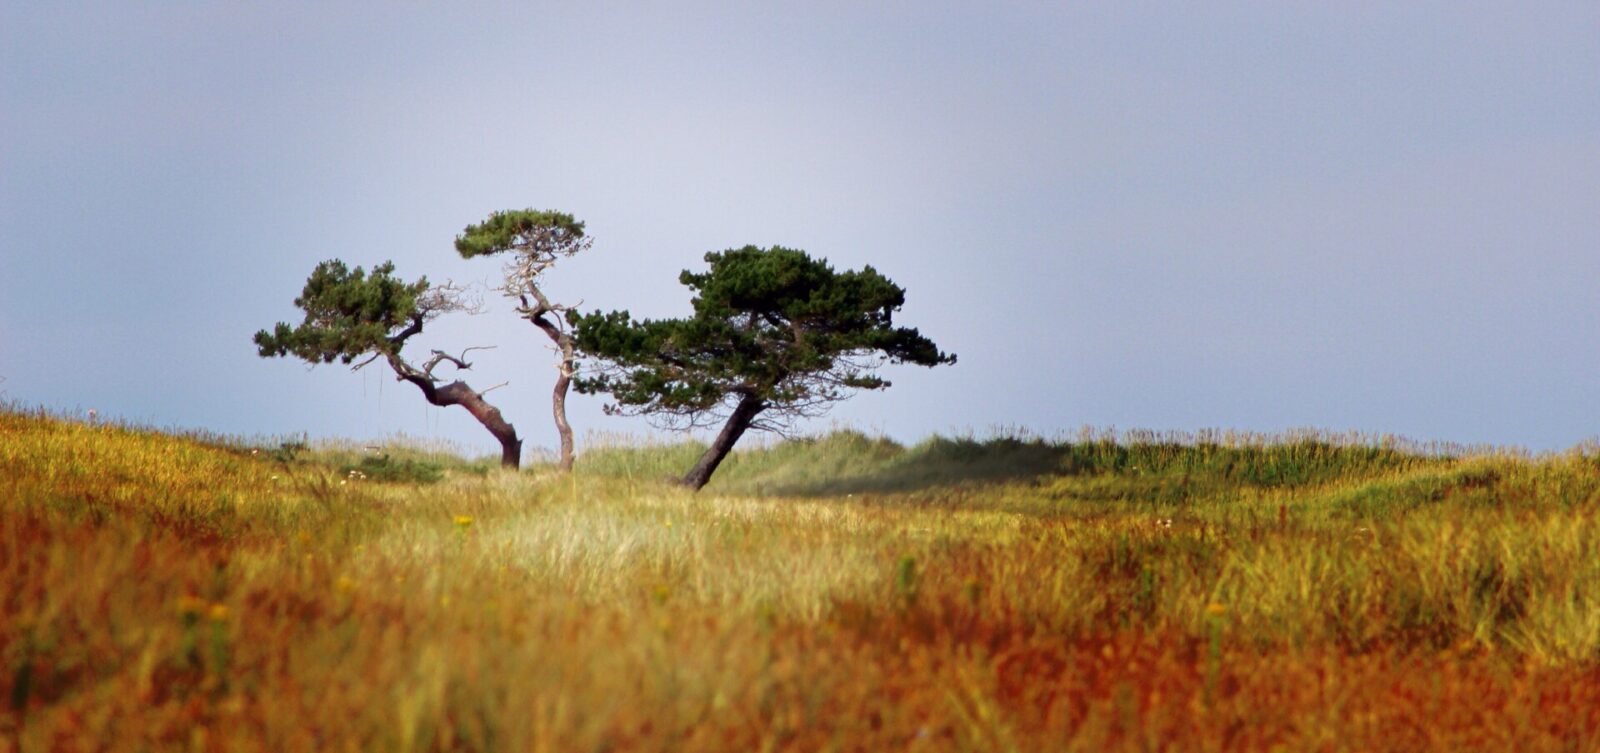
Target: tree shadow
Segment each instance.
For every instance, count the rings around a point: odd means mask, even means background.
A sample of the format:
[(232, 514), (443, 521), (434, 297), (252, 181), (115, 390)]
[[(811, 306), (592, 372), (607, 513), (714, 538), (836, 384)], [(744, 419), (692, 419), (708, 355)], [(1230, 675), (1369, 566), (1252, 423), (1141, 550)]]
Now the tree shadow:
[(1171, 441), (1121, 443), (1113, 440), (1051, 443), (1038, 439), (999, 437), (986, 440), (935, 437), (910, 448), (846, 431), (820, 439), (784, 444), (739, 458), (718, 487), (727, 492), (784, 496), (823, 496), (862, 493), (898, 493), (1035, 481), (1065, 477), (1117, 476), (1127, 481), (1114, 492), (1121, 497), (1183, 497), (1209, 486), (1294, 487), (1375, 475), (1447, 462), (1447, 458), (1368, 444), (1342, 444), (1317, 438), (1239, 446)]
[(847, 470), (831, 469), (796, 475), (791, 473), (780, 477), (757, 474), (744, 478), (730, 479), (725, 488), (730, 491), (779, 496), (831, 496), (862, 493), (906, 493), (941, 487), (980, 486), (1025, 481), (1064, 472), (1069, 448), (1036, 440), (1000, 438), (983, 441), (937, 437), (910, 448), (896, 447), (893, 452), (879, 454), (875, 462), (859, 463)]

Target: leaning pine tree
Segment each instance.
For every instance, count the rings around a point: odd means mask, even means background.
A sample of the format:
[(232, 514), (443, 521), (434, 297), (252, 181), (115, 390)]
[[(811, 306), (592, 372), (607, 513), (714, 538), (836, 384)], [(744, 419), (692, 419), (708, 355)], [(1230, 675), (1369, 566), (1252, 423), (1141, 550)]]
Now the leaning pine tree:
[(513, 426), (477, 391), (458, 379), (443, 385), (433, 371), (444, 363), (462, 371), (471, 367), (464, 359), (469, 348), (456, 357), (435, 349), (429, 359), (418, 366), (405, 359), (400, 352), (408, 340), (422, 332), (425, 324), (444, 313), (468, 308), (460, 290), (449, 285), (433, 286), (424, 277), (411, 284), (393, 276), (393, 263), (384, 263), (373, 268), (369, 276), (359, 265), (352, 272), (342, 261), (333, 260), (320, 263), (309, 277), (300, 297), (293, 302), (306, 313), (303, 323), (293, 327), (280, 321), (272, 331), (261, 330), (253, 337), (261, 357), (295, 356), (314, 365), (338, 360), (347, 365), (362, 359), (354, 368), (359, 369), (376, 360), (385, 360), (399, 379), (415, 385), (432, 405), (463, 407), (498, 440), (502, 448), (502, 467), (518, 468), (522, 444)]
[(819, 415), (854, 389), (883, 389), (891, 384), (874, 372), (886, 362), (933, 366), (956, 362), (915, 329), (893, 326), (893, 315), (905, 302), (904, 290), (871, 268), (841, 272), (797, 249), (747, 247), (706, 254), (711, 269), (704, 273), (683, 272), (679, 280), (694, 292), (692, 317), (636, 321), (625, 311), (569, 315), (578, 349), (587, 363), (574, 384), (583, 393), (609, 393), (615, 401), (607, 412), (650, 416), (666, 428), (696, 428), (724, 421), (721, 431), (681, 483), (696, 490), (704, 486), (741, 436), (749, 429), (782, 431), (795, 419)]
[(574, 344), (563, 315), (570, 307), (550, 300), (542, 288), (544, 275), (559, 259), (573, 256), (589, 248), (592, 241), (585, 236), (584, 223), (565, 213), (530, 209), (495, 212), (483, 222), (468, 226), (455, 240), (455, 247), (463, 258), (503, 254), (510, 255), (503, 269), (504, 283), (499, 289), (506, 295), (518, 299), (517, 313), (542, 331), (551, 341), (558, 354), (557, 375), (552, 398), (553, 414), (561, 445), (559, 463), (561, 470), (571, 471), (574, 459), (573, 433), (566, 414), (566, 398), (574, 372)]

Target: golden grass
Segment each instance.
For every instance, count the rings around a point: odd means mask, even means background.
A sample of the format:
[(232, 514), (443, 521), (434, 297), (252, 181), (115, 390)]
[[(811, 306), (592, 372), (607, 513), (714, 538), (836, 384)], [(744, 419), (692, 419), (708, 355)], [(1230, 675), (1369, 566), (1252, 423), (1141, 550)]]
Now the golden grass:
[[(1343, 446), (1241, 447), (935, 443), (909, 450), (847, 437), (747, 454), (700, 497), (657, 482), (615, 457), (568, 478), (540, 469), (516, 474), (447, 465), (438, 484), (383, 483), (350, 475), (347, 459), (312, 453), (293, 461), (156, 434), (0, 412), (0, 750), (610, 750), (1592, 750), (1600, 743), (1600, 464), (1591, 452), (1548, 457), (1388, 455)], [(755, 497), (758, 488), (799, 491), (826, 485), (830, 496)], [(835, 477), (808, 478), (803, 468), (845, 468)], [(984, 482), (949, 480), (964, 466)]]

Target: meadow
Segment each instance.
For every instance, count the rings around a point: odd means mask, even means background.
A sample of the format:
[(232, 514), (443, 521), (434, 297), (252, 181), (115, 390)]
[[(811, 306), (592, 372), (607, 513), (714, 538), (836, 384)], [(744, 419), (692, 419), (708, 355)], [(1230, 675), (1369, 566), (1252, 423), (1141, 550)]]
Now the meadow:
[(700, 450), (692, 444), (592, 443), (569, 476), (538, 465), (520, 472), (414, 447), (311, 446), (190, 437), (68, 420), (11, 408), (0, 419), (0, 751), (1156, 751), (1600, 750), (1600, 447), (1539, 456), (1470, 448), (1418, 447), (1371, 437), (1097, 434), (1048, 441), (1019, 435), (934, 439), (909, 447), (848, 431), (737, 452), (698, 495), (670, 484)]

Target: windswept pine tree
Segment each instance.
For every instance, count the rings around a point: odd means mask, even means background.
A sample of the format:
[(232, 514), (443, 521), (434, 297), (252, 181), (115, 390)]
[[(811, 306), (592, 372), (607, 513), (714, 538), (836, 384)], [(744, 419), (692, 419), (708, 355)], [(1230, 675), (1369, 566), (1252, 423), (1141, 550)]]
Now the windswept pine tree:
[(694, 489), (703, 487), (742, 435), (749, 429), (782, 431), (798, 418), (817, 416), (857, 389), (884, 389), (891, 385), (875, 369), (889, 362), (933, 366), (956, 362), (915, 329), (895, 326), (893, 316), (905, 303), (905, 291), (869, 266), (859, 271), (836, 272), (826, 261), (789, 248), (748, 246), (705, 255), (710, 269), (704, 273), (683, 272), (679, 280), (694, 292), (692, 317), (635, 321), (627, 311), (569, 313), (577, 348), (587, 362), (574, 383), (581, 393), (608, 393), (614, 400), (607, 412), (649, 416), (668, 428), (685, 429), (723, 423), (721, 431), (681, 483)]
[(447, 383), (433, 372), (446, 363), (459, 371), (471, 368), (465, 358), (469, 347), (455, 357), (437, 349), (418, 366), (401, 354), (408, 340), (422, 333), (426, 324), (442, 314), (471, 308), (460, 289), (449, 285), (432, 286), (425, 277), (411, 283), (393, 276), (394, 265), (388, 261), (367, 272), (358, 266), (352, 271), (340, 259), (321, 262), (312, 273), (295, 305), (305, 312), (304, 320), (296, 327), (280, 321), (272, 331), (261, 330), (253, 337), (261, 357), (295, 356), (313, 365), (338, 361), (361, 368), (379, 359), (388, 363), (398, 379), (415, 385), (429, 403), (439, 406), (460, 406), (469, 412), (502, 446), (502, 467), (518, 468), (522, 444), (513, 425), (505, 421), (498, 409), (486, 401), (483, 394), (459, 379)]
[(574, 372), (574, 344), (564, 316), (570, 307), (551, 301), (542, 288), (545, 273), (559, 260), (587, 250), (593, 242), (585, 236), (584, 223), (564, 212), (528, 210), (494, 212), (483, 222), (468, 226), (455, 240), (455, 247), (463, 258), (491, 255), (510, 254), (503, 270), (504, 282), (500, 289), (502, 293), (519, 301), (516, 312), (543, 332), (552, 342), (558, 353), (557, 374), (552, 400), (553, 416), (560, 440), (560, 469), (570, 472), (574, 459), (573, 433), (566, 414), (566, 399)]

